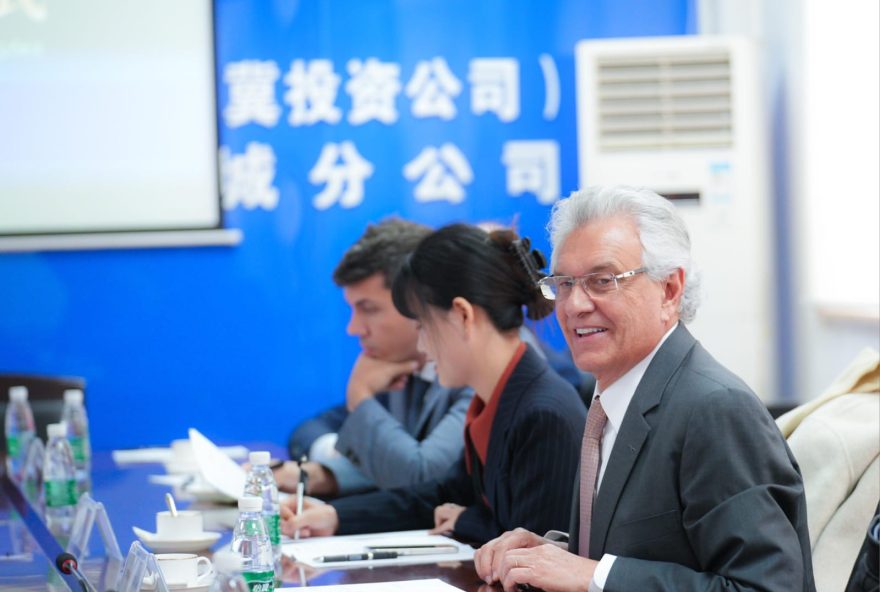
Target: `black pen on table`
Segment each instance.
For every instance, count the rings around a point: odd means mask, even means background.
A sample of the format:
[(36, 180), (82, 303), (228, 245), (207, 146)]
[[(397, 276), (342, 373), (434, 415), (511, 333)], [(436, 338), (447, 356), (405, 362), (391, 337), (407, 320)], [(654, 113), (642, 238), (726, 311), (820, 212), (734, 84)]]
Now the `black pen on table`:
[[(297, 494), (296, 513), (297, 517), (301, 516), (303, 511), (303, 500), (305, 493), (307, 479), (307, 475), (302, 465), (307, 461), (307, 457), (304, 454), (297, 463), (299, 470), (299, 477), (297, 485)], [(294, 533), (294, 540), (298, 540), (300, 537), (300, 530), (296, 529)]]
[(316, 561), (324, 563), (335, 562), (358, 561), (365, 561), (383, 559), (396, 559), (400, 554), (394, 551), (376, 551), (370, 552), (350, 554), (322, 556), (317, 557)]
[(398, 556), (413, 555), (427, 555), (457, 553), (460, 547), (452, 543), (447, 544), (433, 544), (389, 545), (371, 545), (366, 548), (374, 552), (397, 552)]
[(454, 553), (458, 551), (458, 546), (451, 544), (425, 544), (403, 545), (367, 546), (368, 551), (361, 553), (316, 557), (316, 561), (323, 562), (360, 561), (379, 559), (393, 559), (404, 556)]

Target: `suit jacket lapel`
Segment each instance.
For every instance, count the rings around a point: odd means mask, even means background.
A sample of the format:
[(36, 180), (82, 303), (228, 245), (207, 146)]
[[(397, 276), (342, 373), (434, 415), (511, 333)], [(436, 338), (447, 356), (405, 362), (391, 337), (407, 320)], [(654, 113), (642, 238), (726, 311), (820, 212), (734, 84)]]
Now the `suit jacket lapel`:
[(441, 402), (441, 398), (437, 396), (439, 390), (445, 389), (435, 381), (429, 382), (417, 375), (413, 375), (410, 379), (413, 390), (407, 393), (408, 396), (418, 396), (418, 389), (424, 389), (422, 396), (423, 400), (420, 408), (420, 412), (414, 430), (410, 433), (421, 435), (426, 428), (436, 409)]
[(696, 341), (680, 323), (655, 355), (638, 386), (624, 417), (607, 465), (593, 510), (593, 518), (590, 531), (590, 545), (591, 555), (600, 558), (603, 554), (610, 525), (621, 494), (652, 427), (645, 417), (646, 413), (660, 404), (668, 383), (694, 345)]

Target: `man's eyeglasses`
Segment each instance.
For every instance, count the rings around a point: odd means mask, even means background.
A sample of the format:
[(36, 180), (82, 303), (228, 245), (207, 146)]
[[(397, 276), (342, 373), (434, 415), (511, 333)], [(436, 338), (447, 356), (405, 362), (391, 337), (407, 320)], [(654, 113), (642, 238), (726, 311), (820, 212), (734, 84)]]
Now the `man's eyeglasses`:
[(618, 290), (620, 281), (637, 275), (646, 272), (646, 268), (640, 268), (617, 274), (607, 272), (587, 274), (579, 277), (567, 276), (550, 276), (542, 278), (538, 283), (545, 298), (552, 300), (564, 300), (570, 296), (575, 285), (579, 285), (592, 298), (604, 296)]

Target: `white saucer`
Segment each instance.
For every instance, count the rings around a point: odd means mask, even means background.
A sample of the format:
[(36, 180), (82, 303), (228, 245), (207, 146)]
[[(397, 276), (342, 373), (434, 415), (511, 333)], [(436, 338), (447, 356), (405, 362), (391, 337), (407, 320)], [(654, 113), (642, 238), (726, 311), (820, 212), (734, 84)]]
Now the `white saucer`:
[[(220, 537), (222, 533), (205, 531), (192, 538), (184, 539), (161, 539), (156, 533), (152, 533), (136, 527), (132, 527), (134, 534), (147, 546), (155, 553), (178, 552), (191, 552), (205, 550), (215, 543)], [(187, 590), (195, 590), (188, 587)]]
[[(202, 585), (194, 586), (188, 586), (184, 583), (166, 582), (167, 586), (170, 591), (177, 591), (175, 590), (190, 592), (208, 592), (208, 591), (213, 580), (212, 581)], [(155, 583), (149, 580), (154, 578), (145, 578), (141, 588), (141, 592), (153, 592), (156, 588)]]

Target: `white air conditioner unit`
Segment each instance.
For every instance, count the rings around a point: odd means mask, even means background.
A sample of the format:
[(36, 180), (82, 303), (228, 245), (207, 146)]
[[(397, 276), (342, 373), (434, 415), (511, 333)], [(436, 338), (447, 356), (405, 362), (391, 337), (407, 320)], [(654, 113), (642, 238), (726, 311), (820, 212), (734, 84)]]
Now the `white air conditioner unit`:
[(647, 187), (675, 201), (691, 233), (694, 258), (703, 275), (703, 302), (690, 329), (716, 358), (744, 379), (765, 401), (775, 401), (775, 327), (773, 311), (772, 251), (769, 242), (772, 214), (767, 166), (767, 131), (758, 83), (760, 70), (753, 42), (741, 38), (687, 36), (683, 37), (582, 41), (576, 47), (579, 172), (581, 186), (619, 184)]

